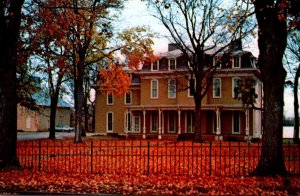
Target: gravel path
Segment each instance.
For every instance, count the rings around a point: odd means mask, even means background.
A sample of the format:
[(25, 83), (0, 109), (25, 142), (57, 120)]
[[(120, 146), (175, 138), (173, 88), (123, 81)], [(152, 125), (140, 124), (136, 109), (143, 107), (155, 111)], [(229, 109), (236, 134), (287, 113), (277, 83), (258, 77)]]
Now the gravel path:
[[(49, 135), (49, 132), (18, 132), (17, 135), (17, 139), (18, 141), (25, 140), (45, 139), (48, 139)], [(75, 134), (74, 132), (57, 132), (55, 133), (56, 139), (73, 138), (74, 138)], [(87, 136), (89, 136), (93, 135), (93, 133), (87, 133)]]

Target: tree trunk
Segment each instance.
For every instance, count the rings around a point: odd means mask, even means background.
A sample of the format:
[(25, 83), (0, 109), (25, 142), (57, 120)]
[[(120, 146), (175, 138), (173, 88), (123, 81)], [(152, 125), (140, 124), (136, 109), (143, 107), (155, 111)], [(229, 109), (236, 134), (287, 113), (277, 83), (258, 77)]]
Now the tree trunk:
[(54, 93), (56, 94), (52, 97), (51, 95), (50, 111), (50, 126), (49, 135), (49, 139), (55, 139), (55, 133), (56, 117), (56, 112), (58, 101), (58, 93)]
[(299, 143), (299, 110), (298, 93), (298, 82), (300, 74), (300, 65), (299, 65), (296, 72), (294, 83), (294, 114), (295, 118), (294, 123), (294, 134), (293, 139), (294, 143)]
[[(16, 82), (16, 69), (17, 65), (16, 61), (17, 55), (17, 43), (19, 35), (20, 24), (21, 18), (21, 8), (23, 4), (24, 0), (17, 0), (13, 1), (1, 1), (0, 4), (0, 168), (3, 168), (11, 166), (19, 166), (19, 162), (17, 156), (16, 148), (17, 140), (17, 105)], [(7, 17), (7, 11), (10, 14)], [(5, 9), (6, 6), (8, 10)]]
[(84, 60), (83, 59), (79, 57), (80, 58), (79, 62), (77, 66), (77, 74), (75, 78), (75, 138), (74, 142), (77, 143), (81, 143), (82, 141), (82, 135), (81, 137), (82, 129), (82, 124), (83, 110), (84, 92), (83, 84), (84, 68)]
[[(255, 11), (259, 29), (258, 38), (259, 53), (258, 64), (261, 71), (261, 76), (263, 83), (264, 96), (263, 101), (264, 101), (263, 126), (262, 151), (260, 159), (255, 171), (254, 174), (265, 176), (270, 175), (274, 176), (278, 174), (281, 175), (286, 175), (286, 170), (283, 155), (282, 137), (283, 129), (283, 106), (284, 104), (283, 97), (286, 72), (283, 67), (282, 58), (286, 47), (287, 39), (287, 30), (286, 20), (280, 19), (278, 11), (280, 8), (276, 8), (273, 1), (258, 0), (254, 2), (255, 7)], [(277, 1), (276, 6), (279, 6), (283, 2)]]
[(58, 102), (60, 92), (63, 76), (63, 74), (59, 74), (63, 71), (61, 70), (60, 69), (58, 76), (57, 75), (57, 79), (56, 88), (53, 84), (53, 82), (52, 75), (49, 75), (49, 80), (51, 80), (51, 93), (50, 98), (51, 96), (50, 111), (50, 126), (49, 139), (55, 139), (55, 135), (56, 117), (56, 113)]
[(84, 130), (82, 132), (82, 136), (85, 137), (86, 135), (86, 131), (89, 129), (88, 124), (88, 118), (89, 114), (88, 111), (89, 113), (88, 109), (87, 98), (86, 95), (83, 103), (84, 105)]
[(95, 123), (96, 114), (95, 110), (96, 112), (95, 107), (95, 102), (93, 102), (92, 105), (93, 110), (92, 123), (92, 132), (95, 132)]
[(198, 142), (202, 142), (201, 123), (201, 99), (200, 97), (202, 96), (198, 96), (197, 90), (194, 95), (195, 109), (195, 126), (194, 141)]

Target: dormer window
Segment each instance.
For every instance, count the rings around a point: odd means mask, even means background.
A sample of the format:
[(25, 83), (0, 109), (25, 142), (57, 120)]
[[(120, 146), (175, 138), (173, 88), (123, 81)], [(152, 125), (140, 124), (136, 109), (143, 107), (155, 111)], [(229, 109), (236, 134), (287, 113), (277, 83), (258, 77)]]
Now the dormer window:
[(214, 57), (213, 60), (213, 67), (215, 67), (219, 69), (222, 67), (221, 60), (222, 59), (218, 57)]
[(176, 68), (176, 59), (174, 58), (170, 59), (169, 60), (169, 70), (175, 70)]
[(254, 68), (256, 68), (256, 58), (250, 58), (251, 66)]
[(151, 63), (151, 71), (158, 71), (159, 69), (159, 61), (158, 60)]
[(240, 68), (241, 66), (241, 57), (233, 57), (232, 66), (234, 68)]

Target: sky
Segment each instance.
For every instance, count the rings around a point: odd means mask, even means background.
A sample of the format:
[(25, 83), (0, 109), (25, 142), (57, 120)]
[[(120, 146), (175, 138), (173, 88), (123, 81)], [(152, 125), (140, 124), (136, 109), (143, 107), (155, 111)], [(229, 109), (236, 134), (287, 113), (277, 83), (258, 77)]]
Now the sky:
[[(120, 29), (128, 27), (132, 27), (141, 25), (145, 25), (150, 27), (152, 31), (156, 32), (162, 35), (168, 35), (168, 33), (164, 26), (160, 24), (158, 20), (152, 16), (150, 14), (147, 10), (145, 3), (140, 0), (129, 0), (125, 2), (124, 9), (121, 14), (119, 18), (119, 22), (116, 24), (116, 28), (120, 28)], [(284, 115), (288, 117), (294, 117), (293, 108), (293, 97), (292, 90), (289, 88), (285, 89), (284, 98), (285, 105), (284, 108)], [(167, 51), (169, 41), (165, 38), (158, 38), (154, 40), (154, 44), (153, 48), (156, 54)], [(250, 48), (246, 49), (252, 52), (254, 56), (258, 57), (259, 52), (257, 48), (256, 40), (253, 40), (253, 44)]]

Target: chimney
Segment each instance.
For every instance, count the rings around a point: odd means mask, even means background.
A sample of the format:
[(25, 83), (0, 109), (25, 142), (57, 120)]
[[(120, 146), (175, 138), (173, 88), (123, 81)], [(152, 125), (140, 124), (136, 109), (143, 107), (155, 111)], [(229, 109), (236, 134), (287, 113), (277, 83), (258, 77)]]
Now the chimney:
[(168, 50), (169, 52), (175, 50), (179, 49), (178, 45), (175, 43), (169, 43), (168, 46)]
[(232, 42), (230, 48), (231, 51), (235, 51), (242, 50), (242, 42), (241, 38), (239, 38), (233, 41)]

